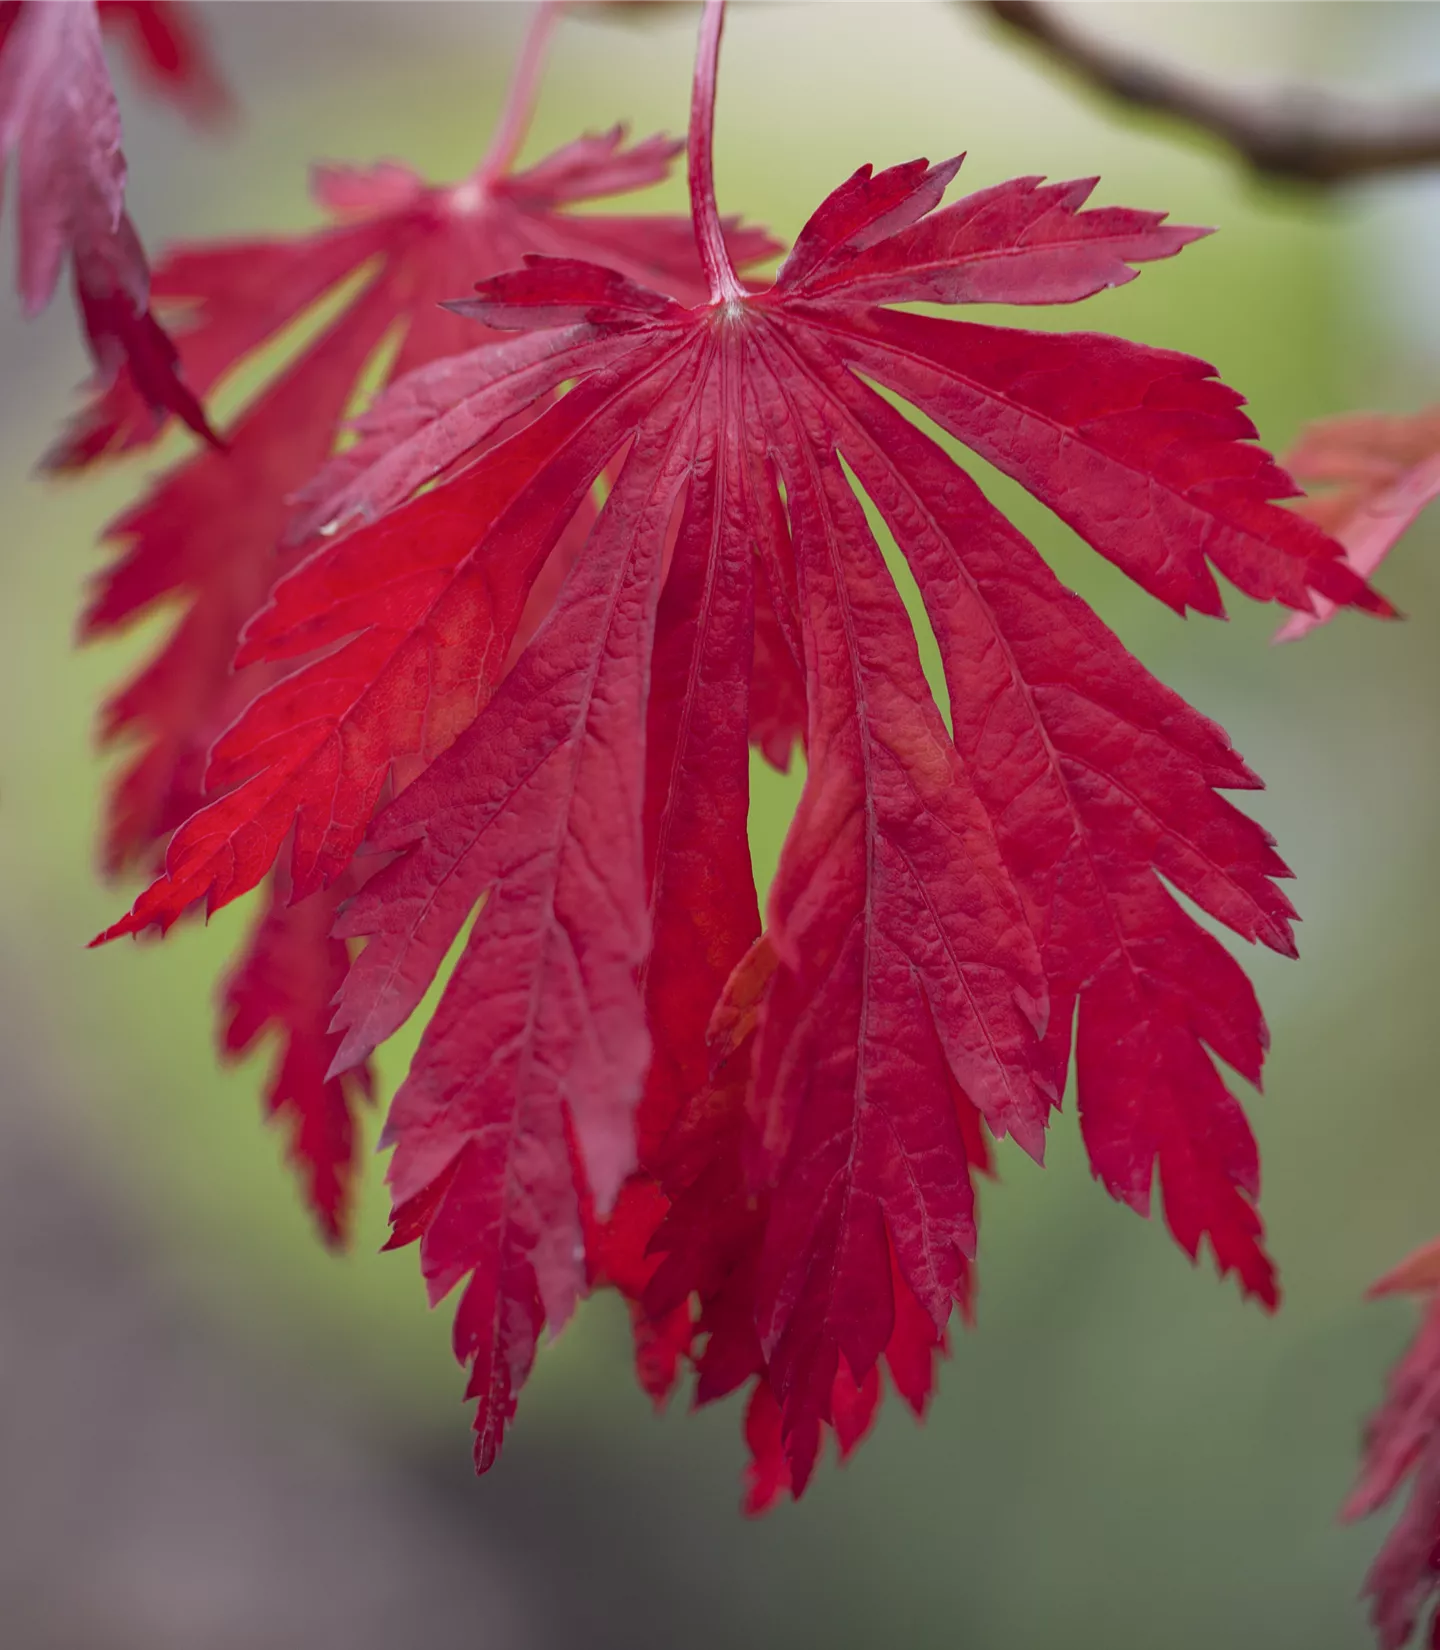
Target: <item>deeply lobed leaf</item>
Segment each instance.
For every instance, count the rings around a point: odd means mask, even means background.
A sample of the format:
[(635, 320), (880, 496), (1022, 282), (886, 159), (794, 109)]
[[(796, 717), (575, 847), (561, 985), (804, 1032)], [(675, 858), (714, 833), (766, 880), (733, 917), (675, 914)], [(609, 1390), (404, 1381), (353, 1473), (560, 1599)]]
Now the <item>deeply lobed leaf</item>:
[[(590, 522), (589, 472), (577, 483), (577, 519), (567, 538), (542, 519), (532, 535), (540, 565), (509, 585), (473, 553), (487, 507), (497, 516), (516, 483), (477, 477), (474, 505), (416, 532), (415, 517), (431, 510), (421, 498), (403, 523), (405, 543), (427, 547), (397, 568), (393, 523), (377, 522), (382, 550), (370, 560), (367, 539), (327, 540), (318, 530), (353, 512), (339, 479), (377, 450), (404, 463), (396, 438), (407, 419), (394, 406), (324, 471), (355, 392), (380, 351), (393, 351), (384, 375), (417, 390), (433, 367), (440, 396), (474, 354), (449, 355), (478, 331), (438, 303), (534, 245), (615, 257), (636, 274), (697, 297), (695, 249), (684, 219), (576, 216), (567, 204), (659, 181), (678, 148), (660, 137), (627, 146), (621, 129), (575, 141), (531, 169), (433, 189), (401, 165), (317, 171), (315, 194), (342, 222), (305, 236), (175, 250), (156, 271), (155, 294), (186, 317), (180, 345), (189, 379), (207, 391), (318, 304), (342, 295), (339, 311), (266, 385), (229, 428), (225, 453), (200, 452), (171, 470), (106, 532), (122, 553), (100, 578), (84, 622), (87, 637), (118, 631), (158, 605), (179, 603), (182, 617), (157, 656), (107, 704), (102, 729), (106, 742), (139, 741), (110, 794), (104, 858), (112, 871), (152, 858), (156, 843), (196, 816), (169, 844), (178, 893), (159, 915), (163, 927), (203, 893), (213, 908), (263, 882), (287, 837), (295, 841), (286, 894), (318, 910), (360, 842), (381, 792), (409, 779), (469, 722), (508, 664), (515, 638), (528, 639)], [(134, 378), (123, 376), (81, 416), (50, 462), (66, 470), (150, 443), (158, 431)], [(556, 356), (525, 377), (501, 343), (490, 403), (461, 409), (471, 450), (551, 394), (567, 370)], [(344, 1226), (344, 1198), (331, 1206), (340, 1135), (321, 1133), (307, 1169), (318, 1221), (328, 1235)], [(373, 519), (415, 486), (413, 467), (380, 498), (372, 489), (357, 513)], [(732, 227), (736, 256), (753, 259), (769, 252), (767, 236)], [(247, 965), (246, 978), (276, 961), (268, 947)], [(298, 674), (282, 680), (289, 661), (319, 653)], [(308, 1063), (312, 1042), (293, 1043), (293, 1059)], [(284, 999), (284, 979), (255, 986)], [(304, 568), (265, 602), (277, 577)], [(432, 664), (428, 700), (414, 689)]]
[[(940, 207), (958, 162), (855, 174), (818, 209), (771, 288), (688, 307), (620, 270), (571, 256), (531, 256), (449, 312), (512, 336), (399, 380), (300, 501), (302, 530), (337, 530), (277, 586), (238, 654), (246, 669), (296, 662), (216, 743), (209, 782), (225, 792), (176, 832), (162, 876), (111, 933), (171, 922), (197, 900), (218, 906), (262, 880), (286, 845), (297, 895), (335, 884), (364, 838), (393, 857), (346, 909), (338, 933), (367, 941), (338, 998), (336, 1073), (361, 1060), (415, 1009), (472, 912), (476, 923), (387, 1123), (396, 1242), (418, 1241), (432, 1299), (463, 1283), (455, 1350), (470, 1367), (480, 1466), (494, 1460), (543, 1326), (559, 1327), (586, 1286), (608, 1278), (630, 1293), (651, 1391), (663, 1392), (693, 1334), (702, 1401), (751, 1383), (752, 1505), (804, 1487), (828, 1427), (847, 1453), (874, 1416), (882, 1360), (912, 1407), (924, 1407), (951, 1308), (973, 1298), (973, 1172), (989, 1163), (985, 1136), (1011, 1134), (1037, 1158), (1074, 1051), (1082, 1128), (1095, 1172), (1113, 1194), (1146, 1213), (1156, 1174), (1173, 1234), (1270, 1305), (1277, 1290), (1261, 1241), (1255, 1142), (1214, 1058), (1257, 1082), (1267, 1037), (1251, 987), (1227, 950), (1181, 908), (1167, 882), (1243, 939), (1294, 951), (1274, 845), (1217, 792), (1259, 784), (1220, 731), (1150, 677), (953, 461), (880, 393), (893, 393), (1020, 482), (1134, 580), (1177, 611), (1221, 612), (1217, 572), (1249, 594), (1309, 612), (1318, 596), (1384, 611), (1321, 528), (1274, 503), (1296, 491), (1206, 363), (1093, 334), (1040, 334), (897, 312), (880, 301), (1078, 301), (1195, 239), (1152, 214), (1083, 207), (1091, 187), (1022, 180)], [(746, 838), (748, 740), (760, 728), (786, 758), (802, 705), (808, 774), (761, 929)], [(912, 569), (942, 652), (953, 722), (943, 720), (863, 501), (876, 509)], [(569, 534), (569, 573), (524, 650), (526, 605)]]

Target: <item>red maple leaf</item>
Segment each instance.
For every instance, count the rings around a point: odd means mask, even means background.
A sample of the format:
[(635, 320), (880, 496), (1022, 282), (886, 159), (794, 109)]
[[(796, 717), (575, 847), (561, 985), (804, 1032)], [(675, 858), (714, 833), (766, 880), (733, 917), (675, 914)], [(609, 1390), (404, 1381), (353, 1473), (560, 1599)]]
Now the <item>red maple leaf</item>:
[[(1371, 1297), (1398, 1292), (1419, 1293), (1426, 1302), (1424, 1316), (1413, 1343), (1390, 1376), (1385, 1401), (1366, 1427), (1364, 1459), (1359, 1480), (1343, 1508), (1347, 1520), (1369, 1516), (1391, 1500), (1408, 1480), (1411, 1484), (1408, 1503), (1387, 1537), (1364, 1583), (1381, 1650), (1399, 1650), (1412, 1635), (1420, 1614), (1440, 1590), (1440, 1240), (1421, 1247), (1371, 1288)], [(1440, 1645), (1440, 1615), (1432, 1615), (1427, 1643)]]
[(176, 371), (176, 348), (149, 310), (149, 269), (135, 229), (124, 209), (125, 163), (120, 147), (120, 116), (101, 48), (99, 25), (92, 0), (71, 0), (62, 4), (30, 4), (0, 12), (0, 184), (12, 153), (16, 160), (19, 289), (26, 312), (37, 315), (49, 303), (67, 257), (71, 263), (83, 325), (102, 385), (112, 382), (123, 368), (141, 406), (173, 412), (201, 435), (211, 436), (199, 403)]
[[(1327, 490), (1303, 503), (1304, 512), (1337, 538), (1345, 548), (1347, 562), (1361, 577), (1370, 578), (1424, 508), (1440, 494), (1440, 408), (1430, 408), (1413, 415), (1352, 414), (1311, 424), (1285, 461), (1300, 480), (1322, 484)], [(1277, 640), (1294, 640), (1333, 616), (1336, 605), (1321, 599), (1314, 614), (1295, 613), (1278, 632)]]
[[(225, 452), (198, 452), (167, 473), (105, 532), (122, 553), (100, 578), (82, 624), (87, 638), (112, 634), (160, 604), (181, 606), (180, 620), (155, 657), (104, 707), (103, 738), (140, 746), (113, 783), (107, 814), (103, 857), (112, 872), (153, 855), (154, 844), (228, 782), (222, 757), (205, 767), (213, 741), (277, 674), (270, 662), (230, 668), (240, 630), (295, 554), (280, 549), (294, 494), (330, 454), (363, 374), (384, 347), (392, 351), (384, 379), (408, 373), (476, 338), (476, 327), (439, 306), (482, 273), (506, 267), (528, 250), (571, 251), (619, 260), (625, 269), (693, 300), (703, 292), (689, 221), (665, 216), (577, 216), (569, 205), (661, 181), (681, 146), (659, 136), (627, 147), (622, 129), (578, 140), (523, 171), (513, 171), (556, 9), (546, 8), (532, 31), (490, 153), (472, 176), (456, 186), (432, 187), (395, 162), (364, 171), (328, 167), (316, 173), (316, 195), (342, 222), (288, 239), (177, 248), (157, 268), (154, 285), (159, 300), (186, 305), (181, 352), (192, 381), (208, 390), (293, 321), (363, 270), (362, 283), (318, 336), (282, 368), (227, 429)], [(285, 1106), (323, 1230), (333, 1238), (343, 1227), (350, 1168), (337, 1086), (317, 1080), (290, 1094)], [(51, 464), (65, 470), (145, 444), (159, 432), (132, 379), (124, 377), (87, 409)], [(274, 913), (261, 929), (262, 947), (241, 972), (255, 1000), (290, 1000), (294, 947), (311, 944), (317, 979), (332, 971), (326, 922), (300, 917), (276, 953)], [(766, 235), (731, 228), (737, 257), (752, 261), (774, 249)], [(311, 1039), (298, 1046), (292, 1035), (279, 1080), (310, 1067)], [(357, 836), (367, 824), (373, 796), (360, 807)], [(281, 961), (281, 974), (265, 985), (264, 970)], [(271, 700), (263, 695), (251, 715), (262, 715)]]
[[(1176, 611), (1222, 612), (1216, 571), (1250, 596), (1310, 611), (1316, 595), (1385, 612), (1321, 529), (1271, 502), (1296, 491), (1206, 363), (1095, 334), (1039, 334), (900, 312), (900, 302), (1074, 302), (1122, 282), (1200, 235), (1146, 211), (1084, 207), (1093, 185), (1018, 179), (941, 206), (959, 161), (859, 171), (817, 208), (771, 288), (750, 293), (735, 276), (715, 207), (709, 154), (721, 6), (706, 9), (688, 154), (696, 233), (711, 296), (693, 308), (594, 261), (550, 255), (484, 281), (453, 312), (513, 337), (433, 368), (381, 399), (360, 446), (309, 493), (306, 518), (338, 532), (281, 582), (245, 635), (241, 663), (305, 662), (253, 703), (216, 745), (211, 777), (232, 789), (178, 829), (162, 876), (105, 938), (225, 904), (266, 876), (287, 840), (297, 894), (334, 885), (362, 840), (395, 857), (347, 907), (336, 933), (368, 940), (339, 997), (337, 1072), (355, 1065), (414, 1010), (472, 911), (482, 908), (386, 1123), (396, 1243), (417, 1240), (432, 1300), (464, 1282), (454, 1341), (477, 1401), (477, 1463), (493, 1461), (544, 1324), (557, 1329), (587, 1285), (587, 1211), (604, 1221), (635, 1167), (665, 1194), (642, 1311), (699, 1300), (701, 1397), (753, 1380), (754, 1503), (805, 1485), (827, 1424), (850, 1449), (873, 1415), (882, 1357), (903, 1394), (921, 1407), (952, 1305), (969, 1302), (975, 1231), (971, 1178), (988, 1129), (1038, 1155), (1075, 1046), (1081, 1123), (1097, 1177), (1143, 1213), (1158, 1171), (1169, 1226), (1192, 1257), (1207, 1236), (1221, 1268), (1269, 1305), (1277, 1293), (1261, 1240), (1255, 1142), (1211, 1055), (1258, 1080), (1266, 1036), (1252, 990), (1231, 954), (1182, 910), (1163, 878), (1244, 939), (1293, 950), (1281, 863), (1265, 833), (1217, 793), (1259, 784), (1221, 732), (1148, 675), (936, 442), (894, 410), (889, 391), (1018, 481), (1128, 575)], [(746, 831), (757, 588), (804, 691), (808, 776), (760, 929)], [(938, 709), (861, 496), (874, 505), (915, 575), (944, 660), (954, 731)], [(547, 618), (511, 664), (531, 585), (601, 480), (607, 497)], [(392, 779), (405, 788), (370, 827), (371, 811)]]

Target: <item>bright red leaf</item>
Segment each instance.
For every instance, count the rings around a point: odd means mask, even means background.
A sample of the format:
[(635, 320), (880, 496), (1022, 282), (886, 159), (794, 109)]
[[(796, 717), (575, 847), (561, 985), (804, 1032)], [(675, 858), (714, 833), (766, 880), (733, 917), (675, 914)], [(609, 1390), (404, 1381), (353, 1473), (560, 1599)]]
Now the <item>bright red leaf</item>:
[(120, 147), (120, 117), (102, 51), (96, 10), (91, 0), (23, 5), (0, 16), (0, 185), (12, 154), (15, 158), (19, 290), (26, 312), (35, 316), (50, 302), (67, 258), (72, 266), (78, 305), (101, 385), (112, 383), (124, 367), (135, 401), (146, 410), (169, 410), (202, 435), (210, 436), (201, 406), (176, 371), (176, 348), (149, 310), (149, 270), (137, 234), (124, 208), (125, 164)]
[[(1213, 1057), (1258, 1081), (1266, 1031), (1245, 974), (1165, 883), (1244, 939), (1292, 951), (1282, 865), (1265, 833), (1217, 793), (1258, 784), (1221, 732), (1148, 675), (947, 454), (892, 406), (889, 391), (1023, 485), (1132, 579), (1177, 611), (1222, 612), (1217, 572), (1249, 595), (1309, 612), (1318, 596), (1387, 612), (1316, 525), (1272, 503), (1296, 491), (1206, 363), (1099, 335), (1038, 333), (914, 315), (891, 303), (1078, 302), (1197, 238), (1156, 213), (1085, 206), (1093, 185), (1020, 179), (941, 205), (959, 161), (859, 171), (817, 208), (771, 288), (750, 293), (736, 277), (712, 196), (710, 142), (721, 8), (711, 3), (703, 27), (688, 163), (708, 301), (692, 306), (573, 253), (485, 279), (452, 312), (511, 337), (398, 383), (366, 421), (359, 444), (305, 493), (303, 524), (337, 532), (282, 581), (245, 636), (241, 664), (298, 661), (217, 742), (211, 783), (235, 787), (179, 828), (160, 877), (112, 936), (224, 904), (264, 878), (283, 850), (302, 898), (345, 872), (389, 783), (404, 788), (367, 831), (372, 848), (396, 855), (347, 907), (337, 933), (367, 940), (339, 995), (337, 1073), (360, 1061), (414, 1011), (473, 912), (475, 924), (386, 1123), (397, 1243), (417, 1240), (432, 1300), (464, 1283), (455, 1340), (476, 1400), (477, 1464), (493, 1462), (541, 1333), (610, 1268), (584, 1245), (621, 1196), (647, 1199), (658, 1268), (622, 1281), (656, 1323), (695, 1302), (701, 1400), (751, 1382), (752, 1503), (803, 1489), (828, 1426), (845, 1454), (873, 1417), (881, 1359), (913, 1407), (924, 1405), (952, 1306), (970, 1301), (976, 1226), (971, 1181), (993, 1132), (1039, 1155), (1075, 1049), (1082, 1129), (1097, 1177), (1143, 1213), (1157, 1172), (1169, 1226), (1192, 1257), (1203, 1243), (1264, 1303), (1277, 1297), (1260, 1234), (1256, 1145)], [(747, 846), (748, 738), (758, 728), (791, 727), (803, 701), (808, 773), (761, 928)], [(914, 575), (942, 651), (954, 728), (934, 703), (908, 617), (861, 501), (873, 504)], [(511, 667), (531, 588), (599, 484), (606, 498), (547, 617)], [(759, 684), (760, 650), (789, 664)]]
[[(302, 679), (274, 686), (275, 661), (325, 645), (317, 633), (265, 650), (253, 644), (232, 671), (240, 629), (296, 554), (282, 549), (294, 495), (331, 454), (364, 373), (386, 349), (385, 378), (410, 373), (477, 337), (477, 328), (439, 304), (534, 248), (614, 258), (628, 271), (693, 299), (703, 292), (690, 224), (670, 217), (577, 215), (570, 204), (658, 182), (681, 146), (659, 137), (628, 147), (621, 130), (579, 139), (521, 173), (511, 169), (534, 93), (552, 12), (544, 12), (531, 36), (491, 152), (474, 175), (457, 186), (431, 187), (394, 162), (364, 172), (330, 167), (316, 173), (316, 195), (342, 222), (306, 236), (175, 250), (155, 273), (156, 296), (185, 306), (181, 350), (190, 379), (208, 391), (296, 319), (357, 278), (338, 314), (248, 404), (226, 432), (227, 451), (197, 453), (167, 473), (105, 533), (121, 554), (99, 579), (83, 622), (88, 638), (120, 631), (157, 605), (179, 605), (181, 618), (157, 654), (105, 707), (105, 741), (138, 746), (113, 783), (105, 826), (104, 859), (111, 870), (152, 859), (155, 842), (243, 776), (245, 728), (291, 720), (302, 698), (312, 726), (308, 765), (292, 761), (271, 818), (282, 839), (336, 766), (346, 777), (358, 768), (343, 852), (325, 860), (326, 882), (342, 867), (365, 828), (393, 760), (407, 745), (428, 760), (475, 712), (462, 684), (447, 722), (435, 706), (418, 718), (395, 703), (418, 659), (466, 651), (463, 599), (427, 610), (423, 592), (412, 593), (413, 623), (404, 628), (404, 596), (389, 579), (376, 598), (382, 633)], [(51, 463), (64, 470), (148, 443), (158, 432), (132, 379), (123, 377), (88, 409)], [(329, 1202), (338, 1134), (298, 1132), (322, 1230), (343, 1228), (344, 1206)], [(766, 256), (774, 245), (761, 232), (732, 229), (732, 244), (743, 261)], [(507, 383), (493, 429), (530, 404)], [(583, 537), (584, 521), (556, 551), (554, 581)], [(341, 1094), (333, 1087), (300, 1115), (319, 1116)], [(348, 690), (353, 699), (324, 724), (314, 718)], [(297, 865), (296, 896), (310, 895), (317, 880)], [(243, 710), (247, 719), (210, 754), (216, 739)], [(248, 978), (275, 959), (269, 950), (251, 960)], [(278, 842), (268, 845), (254, 887), (274, 858)], [(290, 986), (278, 978), (267, 989), (283, 997)], [(331, 698), (311, 697), (319, 679)], [(296, 845), (309, 842), (303, 817)], [(353, 629), (347, 607), (335, 619)], [(313, 1044), (294, 1053), (303, 1065)]]
[[(1440, 495), (1440, 409), (1431, 408), (1409, 417), (1359, 413), (1312, 424), (1286, 459), (1299, 479), (1326, 489), (1304, 503), (1304, 512), (1343, 543), (1348, 564), (1363, 577), (1370, 578), (1427, 504)], [(1295, 613), (1279, 631), (1276, 640), (1294, 640), (1334, 615), (1335, 604), (1322, 599), (1315, 614)]]
[[(111, 811), (107, 860), (122, 865), (190, 812), (203, 794), (198, 771), (214, 738), (253, 695), (265, 673), (252, 671), (237, 688), (228, 674), (237, 636), (284, 564), (276, 559), (293, 495), (329, 455), (363, 372), (383, 345), (393, 351), (385, 376), (398, 376), (475, 339), (477, 330), (440, 307), (440, 300), (465, 289), (479, 271), (500, 268), (537, 246), (618, 257), (635, 273), (691, 296), (697, 290), (694, 248), (684, 221), (665, 218), (579, 216), (564, 210), (569, 202), (659, 181), (678, 147), (658, 137), (627, 149), (620, 131), (579, 140), (526, 172), (511, 175), (509, 165), (538, 70), (537, 38), (490, 157), (472, 178), (457, 186), (433, 189), (393, 162), (364, 173), (333, 168), (316, 173), (317, 195), (346, 222), (304, 237), (176, 250), (155, 273), (157, 297), (185, 304), (189, 323), (180, 344), (191, 380), (208, 390), (284, 328), (358, 273), (364, 282), (332, 322), (274, 378), (227, 430), (227, 455), (198, 454), (168, 474), (106, 533), (125, 552), (104, 577), (85, 621), (89, 636), (124, 626), (153, 604), (181, 597), (187, 612), (160, 656), (108, 708), (107, 733), (142, 739), (142, 751), (120, 778)], [(156, 432), (130, 381), (123, 379), (88, 411), (52, 462), (63, 470), (149, 441)], [(739, 255), (752, 259), (770, 250), (766, 237), (746, 231), (738, 237)]]

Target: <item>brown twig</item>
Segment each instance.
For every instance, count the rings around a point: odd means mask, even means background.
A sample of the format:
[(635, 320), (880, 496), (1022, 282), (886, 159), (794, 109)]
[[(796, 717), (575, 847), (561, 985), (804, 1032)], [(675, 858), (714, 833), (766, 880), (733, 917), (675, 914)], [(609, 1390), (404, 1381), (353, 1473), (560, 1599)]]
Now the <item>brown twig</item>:
[(1221, 140), (1255, 171), (1270, 177), (1316, 185), (1326, 185), (1440, 165), (1440, 98), (1362, 102), (1310, 88), (1288, 87), (1246, 94), (1210, 84), (1175, 68), (1143, 59), (1112, 43), (1093, 36), (1043, 0), (977, 0), (983, 10), (1040, 47), (1051, 58), (1091, 86), (1130, 106), (1171, 116)]

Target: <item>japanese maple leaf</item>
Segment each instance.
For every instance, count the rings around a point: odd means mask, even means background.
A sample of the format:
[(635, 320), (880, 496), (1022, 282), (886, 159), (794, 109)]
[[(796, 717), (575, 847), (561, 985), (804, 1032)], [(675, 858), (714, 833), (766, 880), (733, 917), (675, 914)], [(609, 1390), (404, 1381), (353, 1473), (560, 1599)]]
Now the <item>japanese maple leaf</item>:
[[(1397, 1292), (1419, 1293), (1425, 1303), (1424, 1317), (1412, 1345), (1390, 1376), (1385, 1402), (1366, 1428), (1364, 1460), (1359, 1481), (1345, 1505), (1344, 1516), (1352, 1520), (1372, 1514), (1392, 1499), (1408, 1479), (1411, 1484), (1409, 1502), (1388, 1535), (1367, 1576), (1365, 1587), (1381, 1650), (1397, 1650), (1410, 1639), (1422, 1610), (1440, 1593), (1440, 1242), (1432, 1242), (1414, 1253), (1370, 1289), (1371, 1297)], [(1440, 1617), (1432, 1614), (1427, 1644), (1440, 1644)]]
[(207, 438), (210, 434), (200, 404), (176, 371), (176, 348), (149, 310), (149, 270), (137, 234), (124, 208), (125, 164), (120, 147), (120, 117), (102, 52), (95, 6), (88, 0), (25, 5), (0, 16), (0, 184), (12, 153), (16, 162), (19, 288), (24, 308), (33, 316), (49, 304), (67, 258), (72, 267), (82, 321), (101, 384), (112, 382), (124, 366), (136, 401), (148, 408), (169, 410)]
[[(154, 844), (200, 806), (206, 792), (206, 756), (216, 738), (278, 673), (269, 661), (231, 670), (238, 634), (287, 563), (280, 550), (293, 495), (330, 454), (363, 375), (383, 346), (393, 352), (384, 376), (403, 375), (475, 338), (476, 328), (438, 303), (533, 248), (614, 258), (628, 271), (694, 300), (704, 291), (688, 221), (664, 217), (576, 215), (570, 204), (659, 182), (681, 146), (659, 137), (627, 147), (621, 129), (570, 144), (521, 173), (511, 169), (535, 93), (554, 8), (546, 8), (532, 30), (490, 153), (474, 175), (456, 186), (431, 187), (394, 162), (364, 172), (329, 167), (316, 173), (316, 196), (341, 222), (289, 239), (176, 249), (156, 271), (155, 290), (164, 301), (185, 300), (191, 321), (180, 343), (190, 379), (207, 390), (292, 322), (358, 274), (361, 283), (326, 327), (270, 380), (226, 431), (226, 452), (198, 452), (161, 477), (105, 534), (122, 553), (100, 578), (82, 624), (87, 638), (112, 634), (159, 604), (180, 605), (179, 622), (153, 658), (104, 707), (105, 742), (139, 743), (110, 791), (103, 858), (113, 871), (154, 854)], [(338, 1126), (341, 1091), (308, 1052), (318, 1046), (308, 1027), (281, 1060), (286, 1103), (323, 1231), (331, 1238), (344, 1229), (345, 1199), (334, 1192), (353, 1177), (352, 1132)], [(157, 429), (132, 381), (124, 377), (88, 409), (54, 463), (66, 469), (152, 440)], [(253, 998), (291, 1001), (295, 948), (310, 944), (317, 980), (333, 970), (327, 922), (299, 917), (278, 951), (267, 942), (242, 971)], [(376, 665), (348, 734), (364, 743), (380, 737), (397, 682), (427, 648), (443, 661), (450, 638), (418, 628)], [(743, 261), (766, 255), (774, 245), (759, 231), (734, 230), (731, 241)], [(210, 791), (229, 785), (219, 763), (211, 766)], [(360, 803), (359, 833), (367, 824), (374, 794)], [(266, 987), (261, 976), (273, 962), (282, 974)], [(275, 1013), (267, 1019), (286, 1031), (295, 1022)], [(261, 930), (262, 940), (283, 920), (274, 915)]]
[[(1289, 466), (1303, 481), (1322, 484), (1328, 490), (1304, 502), (1303, 510), (1345, 546), (1347, 563), (1364, 578), (1371, 576), (1428, 503), (1440, 494), (1440, 408), (1430, 408), (1411, 416), (1356, 414), (1323, 421), (1310, 426), (1286, 459)], [(1294, 614), (1278, 632), (1277, 640), (1293, 640), (1334, 615), (1336, 605), (1322, 598), (1314, 614)]]
[[(721, 7), (705, 9), (689, 150), (692, 208), (710, 300), (691, 307), (594, 261), (544, 255), (485, 281), (452, 311), (514, 337), (426, 371), (377, 406), (365, 455), (350, 455), (306, 506), (337, 533), (280, 583), (242, 642), (241, 663), (303, 660), (217, 742), (211, 773), (230, 790), (175, 833), (163, 875), (105, 937), (169, 923), (198, 901), (219, 907), (265, 877), (285, 844), (298, 893), (333, 885), (361, 842), (396, 856), (347, 907), (336, 933), (368, 940), (339, 997), (337, 1072), (359, 1062), (413, 1011), (472, 911), (481, 911), (386, 1122), (396, 1243), (417, 1240), (432, 1299), (464, 1282), (454, 1340), (477, 1402), (477, 1463), (493, 1461), (544, 1324), (557, 1330), (586, 1286), (585, 1209), (604, 1219), (637, 1161), (680, 1204), (668, 1143), (713, 1102), (717, 1178), (738, 1188), (731, 1249), (694, 1293), (732, 1318), (739, 1383), (761, 1369), (753, 1430), (767, 1438), (773, 1400), (785, 1481), (799, 1493), (827, 1425), (853, 1441), (911, 1296), (927, 1328), (896, 1359), (919, 1393), (953, 1305), (968, 1298), (975, 1234), (967, 1112), (1037, 1156), (1075, 1044), (1081, 1123), (1097, 1176), (1143, 1213), (1158, 1171), (1170, 1228), (1192, 1256), (1207, 1237), (1221, 1267), (1268, 1304), (1276, 1291), (1261, 1239), (1255, 1142), (1211, 1055), (1258, 1079), (1266, 1035), (1251, 987), (1227, 950), (1180, 907), (1162, 878), (1242, 937), (1292, 950), (1283, 866), (1265, 833), (1217, 793), (1258, 784), (1220, 731), (1148, 675), (939, 445), (893, 408), (893, 393), (1027, 488), (1133, 580), (1178, 611), (1222, 612), (1216, 571), (1251, 596), (1310, 611), (1316, 594), (1386, 612), (1316, 525), (1271, 503), (1296, 491), (1205, 362), (1093, 334), (1043, 334), (915, 315), (895, 303), (1077, 302), (1197, 238), (1153, 213), (1084, 206), (1093, 184), (1014, 180), (941, 207), (959, 161), (859, 171), (817, 208), (771, 287), (750, 293), (735, 276), (715, 206), (709, 155)], [(747, 748), (758, 587), (804, 682), (808, 775), (760, 929), (747, 837)], [(913, 570), (945, 660), (953, 733), (922, 674), (913, 630), (860, 500), (872, 502)], [(516, 662), (508, 664), (530, 586), (603, 474), (609, 490), (553, 609)], [(710, 1085), (712, 1018), (736, 969), (755, 974), (744, 1084)], [(366, 832), (373, 805), (396, 772), (408, 783)], [(756, 1499), (785, 1484), (767, 1444)]]

